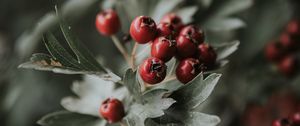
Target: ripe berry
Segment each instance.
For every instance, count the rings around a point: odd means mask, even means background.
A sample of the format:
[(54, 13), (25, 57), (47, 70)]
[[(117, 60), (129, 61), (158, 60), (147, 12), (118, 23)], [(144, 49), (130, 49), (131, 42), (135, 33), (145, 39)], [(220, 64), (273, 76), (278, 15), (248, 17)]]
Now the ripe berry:
[(296, 113), (294, 113), (290, 118), (291, 122), (292, 120), (293, 125), (298, 126), (300, 125), (300, 113), (298, 112)]
[(99, 110), (99, 111), (103, 118), (107, 120), (109, 123), (113, 123), (121, 121), (124, 116), (125, 116), (124, 107), (122, 103), (122, 102), (117, 99), (111, 98), (109, 98), (105, 100), (102, 104)]
[(176, 57), (180, 59), (188, 58), (193, 57), (195, 57), (197, 50), (197, 44), (195, 43), (188, 37), (180, 35), (176, 40), (177, 44), (176, 43), (177, 50)]
[(272, 123), (272, 126), (292, 126), (289, 120), (287, 119), (276, 119), (278, 120), (274, 120)]
[(293, 20), (289, 22), (287, 26), (286, 31), (290, 34), (298, 34), (299, 36), (300, 32), (300, 21), (297, 20)]
[(187, 83), (196, 77), (201, 71), (201, 65), (199, 60), (197, 59), (192, 58), (188, 58), (186, 59), (185, 59), (181, 61), (180, 62), (176, 69), (176, 76), (179, 81), (185, 84)]
[(284, 50), (282, 45), (280, 44), (282, 43), (272, 42), (270, 43), (268, 43), (265, 49), (265, 56), (269, 61), (276, 62), (280, 60), (283, 56), (284, 54)]
[(161, 19), (160, 23), (168, 23), (172, 24), (174, 28), (176, 31), (180, 31), (184, 26), (182, 21), (181, 18), (174, 13), (171, 13), (166, 15)]
[(282, 59), (278, 65), (278, 68), (281, 73), (287, 76), (289, 76), (293, 75), (296, 71), (295, 71), (297, 68), (297, 64), (296, 60), (294, 56), (286, 56), (286, 57)]
[(300, 43), (296, 42), (300, 40), (298, 35), (292, 35), (287, 33), (283, 33), (280, 37), (280, 42), (285, 48), (292, 49), (296, 48), (297, 44), (298, 44)]
[(188, 36), (189, 37), (195, 42), (201, 44), (199, 43), (203, 43), (205, 38), (204, 37), (204, 33), (202, 29), (200, 29), (193, 25), (187, 25), (189, 26), (185, 26), (180, 32), (180, 35)]
[(176, 41), (174, 40), (168, 39), (165, 37), (159, 37), (155, 39), (152, 45), (151, 50), (151, 56), (154, 57), (158, 58), (164, 61), (165, 62), (169, 61), (175, 54), (176, 52)]
[(174, 34), (175, 36), (175, 31), (173, 25), (172, 25), (169, 23), (159, 23), (157, 27), (158, 32), (159, 36), (164, 36), (169, 37), (169, 36), (173, 37)]
[(157, 34), (157, 31), (156, 24), (152, 18), (145, 16), (138, 16), (140, 17), (136, 17), (132, 22), (130, 28), (130, 32), (131, 36), (134, 40), (140, 44), (144, 44), (150, 42), (148, 41), (154, 40)]
[(97, 14), (95, 23), (96, 25), (96, 29), (97, 27), (98, 32), (106, 36), (109, 36), (114, 34), (117, 33), (120, 28), (121, 25), (120, 22), (119, 18), (117, 14), (114, 10), (110, 9), (108, 10), (106, 10), (101, 12)]
[(217, 56), (216, 52), (215, 51), (210, 45), (206, 43), (203, 43), (199, 45), (198, 48), (199, 57), (200, 61), (204, 63), (206, 67), (210, 67), (209, 68), (215, 65), (216, 60)]
[(166, 71), (167, 67), (163, 61), (159, 59), (154, 57), (151, 57), (147, 59), (140, 65), (139, 69), (139, 73), (144, 82), (148, 83), (149, 84), (156, 84), (160, 82), (164, 79), (166, 75)]

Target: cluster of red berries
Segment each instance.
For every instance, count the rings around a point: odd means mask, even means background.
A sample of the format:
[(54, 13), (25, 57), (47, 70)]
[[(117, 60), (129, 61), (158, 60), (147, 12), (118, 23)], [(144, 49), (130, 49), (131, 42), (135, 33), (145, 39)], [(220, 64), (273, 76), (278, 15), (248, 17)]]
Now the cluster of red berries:
[(290, 21), (285, 30), (281, 35), (279, 39), (274, 42), (268, 43), (268, 44), (265, 49), (265, 54), (266, 58), (272, 62), (276, 63), (278, 70), (283, 74), (287, 76), (291, 76), (295, 74), (296, 74), (296, 70), (299, 65), (297, 64), (299, 59), (300, 58), (296, 56), (299, 55), (300, 47), (300, 20), (293, 20), (291, 21)]
[(272, 126), (300, 126), (300, 112), (298, 112), (293, 114), (287, 118), (279, 119), (273, 121)]
[(130, 35), (137, 43), (141, 44), (145, 44), (151, 41), (151, 57), (148, 58), (140, 65), (139, 70), (140, 75), (144, 82), (151, 84), (156, 84), (164, 80), (166, 73), (167, 67), (165, 63), (175, 56), (180, 62), (177, 67), (176, 71), (176, 75), (178, 80), (183, 83), (187, 83), (195, 77), (203, 70), (208, 69), (213, 67), (215, 63), (217, 55), (213, 48), (208, 44), (204, 42), (204, 31), (194, 25), (184, 25), (180, 17), (173, 13), (164, 16), (158, 25), (156, 25), (155, 21), (151, 18), (147, 16), (140, 16), (135, 18), (132, 22), (130, 28)]

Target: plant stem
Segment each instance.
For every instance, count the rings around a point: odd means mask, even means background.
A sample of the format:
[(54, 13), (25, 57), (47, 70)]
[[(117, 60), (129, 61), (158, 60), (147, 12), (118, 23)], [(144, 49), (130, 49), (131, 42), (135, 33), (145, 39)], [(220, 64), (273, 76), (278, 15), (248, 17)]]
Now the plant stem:
[(168, 76), (163, 82), (160, 83), (167, 83), (168, 82), (176, 79), (176, 76), (174, 75), (170, 76), (172, 75)]
[(113, 41), (115, 45), (121, 53), (126, 61), (128, 65), (131, 65), (130, 58), (128, 53), (124, 46), (122, 45), (118, 38), (114, 35), (111, 36)]
[(135, 43), (131, 53), (131, 61), (132, 65), (131, 63), (132, 69), (134, 72), (136, 68), (135, 69), (136, 65), (135, 67), (135, 58), (138, 45), (135, 41)]

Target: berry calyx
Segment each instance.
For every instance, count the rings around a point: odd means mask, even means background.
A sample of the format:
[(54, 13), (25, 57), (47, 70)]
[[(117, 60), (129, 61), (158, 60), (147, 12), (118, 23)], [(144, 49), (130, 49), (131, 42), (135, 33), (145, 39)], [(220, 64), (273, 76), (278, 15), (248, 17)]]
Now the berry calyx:
[(176, 43), (177, 51), (176, 56), (178, 59), (182, 59), (186, 58), (195, 57), (197, 50), (197, 44), (193, 42), (190, 38), (186, 36), (181, 35), (176, 39), (177, 45)]
[(293, 76), (291, 75), (295, 74), (297, 67), (297, 62), (295, 58), (296, 57), (289, 55), (291, 56), (287, 56), (282, 59), (278, 65), (279, 65), (278, 68), (281, 73), (287, 76)]
[(165, 62), (169, 61), (175, 54), (176, 52), (176, 41), (174, 40), (169, 39), (165, 37), (160, 37), (156, 38), (152, 44), (151, 51), (151, 56), (154, 57), (155, 57), (164, 61)]
[(184, 84), (188, 83), (189, 82), (197, 76), (201, 71), (201, 65), (199, 60), (194, 58), (188, 58), (183, 60), (181, 60), (176, 69), (176, 76), (178, 80)]
[(97, 29), (99, 33), (103, 35), (108, 36), (112, 35), (118, 32), (121, 26), (121, 24), (119, 18), (117, 14), (114, 10), (110, 9), (106, 10), (105, 10), (97, 14), (95, 24)]
[(103, 118), (107, 120), (109, 123), (113, 123), (121, 121), (122, 119), (125, 115), (124, 107), (122, 103), (122, 102), (117, 99), (113, 98), (109, 98), (105, 100), (101, 105), (99, 111)]
[(158, 32), (159, 36), (164, 36), (173, 38), (173, 37), (176, 33), (175, 34), (175, 30), (172, 24), (168, 23), (159, 23), (157, 27)]
[(160, 23), (168, 23), (172, 24), (176, 32), (177, 30), (177, 32), (180, 31), (184, 26), (184, 25), (181, 18), (174, 13), (170, 13), (166, 15), (161, 19)]
[(215, 65), (216, 60), (217, 56), (216, 52), (215, 51), (210, 45), (206, 43), (203, 43), (199, 45), (198, 48), (199, 57), (200, 61), (204, 63), (206, 67), (210, 67), (209, 68)]
[(132, 22), (130, 28), (130, 34), (133, 39), (140, 44), (144, 44), (150, 42), (148, 41), (154, 40), (157, 34), (157, 29), (156, 24), (153, 19), (147, 16), (138, 16), (140, 17), (136, 17)]
[(273, 42), (269, 42), (271, 43), (268, 43), (265, 49), (265, 56), (269, 61), (276, 62), (280, 60), (283, 56), (284, 55), (283, 46), (282, 47), (281, 43)]
[(144, 80), (143, 81), (149, 84), (156, 84), (162, 81), (166, 76), (166, 71), (167, 67), (163, 61), (159, 59), (154, 57), (151, 57), (147, 59), (140, 65), (139, 70), (140, 77)]
[(194, 42), (199, 44), (203, 43), (205, 39), (204, 36), (204, 31), (193, 25), (187, 25), (189, 26), (185, 26), (180, 32), (180, 35), (183, 35), (191, 38)]

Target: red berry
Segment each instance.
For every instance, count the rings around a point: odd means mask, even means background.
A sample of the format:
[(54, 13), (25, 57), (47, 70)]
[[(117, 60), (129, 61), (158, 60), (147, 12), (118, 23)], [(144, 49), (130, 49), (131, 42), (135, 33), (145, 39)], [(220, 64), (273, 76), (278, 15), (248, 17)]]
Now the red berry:
[(274, 120), (272, 123), (272, 126), (292, 126), (289, 120), (287, 119), (276, 119), (278, 120)]
[(284, 53), (283, 48), (281, 44), (282, 43), (273, 42), (271, 42), (267, 44), (265, 50), (265, 56), (269, 61), (276, 62), (278, 61), (283, 57)]
[(290, 118), (291, 122), (292, 120), (293, 125), (299, 126), (300, 124), (300, 113), (298, 112), (296, 113), (294, 113)]
[(156, 24), (152, 18), (145, 16), (138, 16), (140, 17), (136, 17), (132, 22), (130, 28), (130, 32), (131, 36), (134, 40), (140, 44), (144, 44), (149, 42), (150, 41), (154, 40), (157, 34), (157, 31)]
[(293, 20), (289, 22), (287, 26), (286, 31), (290, 34), (296, 34), (300, 35), (300, 21), (297, 20)]
[(286, 56), (286, 57), (282, 59), (278, 65), (278, 68), (281, 73), (287, 76), (291, 76), (297, 71), (295, 71), (297, 68), (297, 64), (296, 60), (294, 56)]
[(107, 120), (109, 123), (113, 123), (121, 121), (124, 116), (125, 116), (124, 107), (122, 103), (122, 102), (117, 99), (111, 98), (109, 98), (105, 100), (102, 104), (99, 110), (99, 111), (103, 118)]
[(179, 81), (185, 84), (189, 82), (197, 76), (201, 71), (201, 65), (199, 60), (197, 59), (192, 58), (188, 58), (186, 59), (185, 59), (181, 61), (180, 62), (176, 69), (176, 76)]
[(152, 57), (155, 57), (160, 59), (164, 61), (165, 62), (169, 61), (175, 54), (176, 52), (176, 41), (174, 40), (168, 39), (165, 37), (159, 37), (155, 39), (152, 45), (151, 49), (151, 53)]
[(139, 69), (139, 73), (144, 82), (148, 83), (149, 84), (156, 84), (160, 82), (164, 79), (166, 75), (166, 71), (167, 67), (163, 61), (159, 59), (154, 57), (151, 57), (147, 59), (140, 65)]
[(175, 31), (173, 25), (172, 25), (169, 23), (159, 23), (157, 27), (158, 32), (159, 36), (164, 36), (168, 37), (171, 36), (171, 38), (174, 34), (175, 36)]
[(172, 24), (174, 28), (177, 32), (181, 30), (184, 26), (183, 22), (182, 22), (181, 18), (174, 13), (170, 13), (170, 14), (165, 15), (161, 20), (160, 22), (163, 23), (168, 23)]
[(176, 53), (177, 58), (182, 59), (186, 58), (195, 57), (197, 50), (197, 44), (195, 43), (188, 37), (180, 35), (176, 40), (177, 44), (176, 43), (177, 51), (177, 55)]
[(214, 66), (216, 61), (217, 55), (215, 51), (210, 45), (206, 43), (203, 43), (199, 45), (198, 48), (199, 57), (200, 61), (201, 61), (206, 65), (204, 66), (209, 67)]
[(97, 14), (95, 23), (96, 25), (96, 29), (97, 27), (98, 32), (106, 36), (109, 36), (114, 34), (117, 33), (121, 26), (119, 18), (117, 14), (114, 10), (110, 9), (108, 10), (106, 10), (101, 12)]
[(202, 29), (200, 29), (193, 25), (189, 25), (187, 26), (186, 26), (180, 31), (180, 35), (188, 36), (189, 37), (194, 41), (197, 43), (203, 43), (205, 38), (204, 37), (204, 33)]
[(298, 41), (300, 40), (298, 35), (292, 35), (287, 33), (283, 33), (280, 37), (280, 42), (284, 47), (289, 49), (290, 50), (296, 48), (297, 44), (299, 44)]

